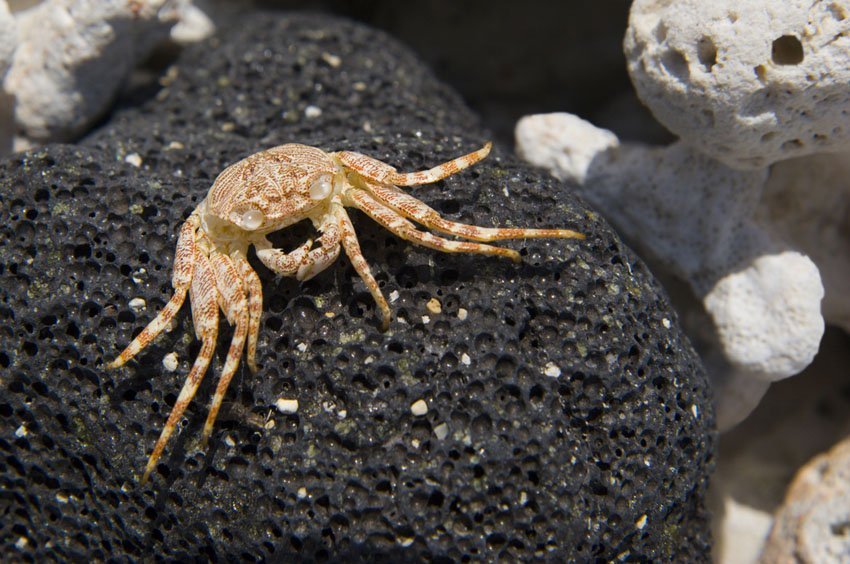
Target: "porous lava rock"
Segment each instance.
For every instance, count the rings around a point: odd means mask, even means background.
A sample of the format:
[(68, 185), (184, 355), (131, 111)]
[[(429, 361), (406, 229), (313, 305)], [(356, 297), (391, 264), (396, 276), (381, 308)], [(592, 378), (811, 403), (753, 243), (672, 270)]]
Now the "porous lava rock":
[[(571, 195), (569, 188), (498, 150), (471, 170), (412, 192), (452, 219), (485, 225), (566, 226), (586, 233), (587, 240), (539, 240), (505, 243), (523, 251), (522, 265), (483, 256), (451, 255), (408, 245), (357, 212), (351, 212), (364, 251), (397, 317), (382, 334), (371, 298), (345, 258), (308, 283), (274, 277), (251, 256), (266, 291), (256, 374), (239, 370), (207, 451), (198, 450), (197, 440), (230, 333), (224, 322), (217, 357), (151, 481), (141, 488), (136, 482), (198, 348), (186, 305), (171, 330), (120, 371), (104, 367), (170, 297), (170, 273), (178, 226), (203, 197), (216, 174), (227, 164), (265, 147), (293, 140), (327, 149), (360, 150), (405, 170), (425, 168), (479, 146), (487, 138), (474, 115), (403, 48), (381, 33), (335, 18), (266, 13), (251, 15), (218, 37), (186, 50), (158, 93), (141, 106), (125, 108), (79, 146), (50, 146), (0, 162), (0, 368), (0, 552), (19, 560), (67, 559), (356, 560), (616, 559), (709, 560), (710, 544), (704, 494), (713, 459), (713, 420), (705, 375), (658, 283), (600, 217)], [(282, 248), (293, 248), (312, 232), (300, 223), (275, 238)], [(295, 414), (274, 411), (278, 398), (299, 400)], [(161, 362), (172, 351), (180, 360), (172, 373)]]

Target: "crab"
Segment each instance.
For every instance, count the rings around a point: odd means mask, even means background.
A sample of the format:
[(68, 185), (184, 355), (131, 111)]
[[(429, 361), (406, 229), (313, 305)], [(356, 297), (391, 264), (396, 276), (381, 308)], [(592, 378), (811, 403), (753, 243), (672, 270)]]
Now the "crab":
[[(360, 249), (355, 230), (345, 208), (355, 207), (396, 235), (412, 243), (444, 252), (493, 255), (519, 261), (521, 256), (516, 250), (485, 244), (497, 240), (536, 238), (585, 238), (580, 232), (564, 229), (489, 228), (449, 221), (429, 206), (398, 188), (433, 183), (455, 174), (487, 157), (492, 145), (488, 143), (480, 149), (424, 171), (404, 173), (379, 160), (351, 151), (328, 152), (301, 144), (286, 144), (258, 152), (226, 168), (215, 180), (205, 199), (198, 205), (179, 230), (172, 277), (173, 295), (155, 317), (108, 366), (116, 369), (132, 359), (168, 327), (189, 294), (195, 332), (202, 345), (146, 465), (140, 484), (148, 481), (178, 423), (193, 398), (212, 359), (217, 341), (220, 309), (234, 329), (223, 370), (213, 396), (201, 439), (201, 449), (206, 445), (229, 384), (237, 370), (244, 351), (250, 372), (257, 373), (256, 354), (263, 298), (261, 281), (247, 259), (249, 245), (255, 246), (257, 258), (274, 273), (304, 282), (330, 267), (343, 249), (376, 303), (381, 317), (381, 330), (388, 330), (392, 312)], [(288, 253), (273, 247), (266, 235), (310, 218), (320, 235)], [(453, 235), (466, 240), (452, 240), (416, 228), (412, 220), (436, 232)]]

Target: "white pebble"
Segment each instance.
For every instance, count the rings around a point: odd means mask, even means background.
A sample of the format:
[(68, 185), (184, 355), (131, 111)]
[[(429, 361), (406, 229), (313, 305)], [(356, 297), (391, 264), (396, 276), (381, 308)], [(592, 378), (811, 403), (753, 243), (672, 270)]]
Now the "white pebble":
[(434, 429), (434, 433), (436, 437), (440, 440), (444, 440), (448, 435), (448, 430), (449, 432), (448, 425), (444, 422), (437, 425)]
[(305, 108), (304, 113), (305, 117), (310, 118), (316, 118), (322, 115), (322, 109), (314, 105), (310, 105)]
[(330, 53), (324, 52), (321, 57), (327, 64), (333, 68), (338, 68), (341, 64), (341, 58), (338, 56)]
[(468, 311), (464, 308), (459, 308), (458, 311), (457, 316), (461, 321), (466, 320), (468, 315)]
[(430, 321), (430, 317), (426, 315), (423, 315), (421, 318), (423, 324), (428, 324)]
[(556, 378), (561, 375), (561, 371), (559, 367), (550, 361), (545, 367), (544, 372), (545, 375), (551, 377)]
[(126, 155), (124, 160), (129, 164), (136, 167), (140, 167), (142, 163), (142, 159), (139, 154), (135, 153), (130, 154)]
[(137, 313), (145, 309), (146, 305), (146, 301), (141, 298), (134, 298), (129, 301), (129, 305), (130, 309)]
[(467, 366), (471, 365), (471, 359), (467, 353), (463, 353), (461, 357), (461, 363)]
[(296, 413), (298, 410), (299, 404), (297, 399), (278, 398), (275, 404), (277, 409), (282, 413), (288, 413), (286, 414)]
[(411, 413), (415, 416), (422, 416), (428, 413), (428, 408), (427, 404), (424, 400), (420, 399), (413, 403), (410, 407)]
[(16, 437), (20, 438), (25, 437), (28, 435), (28, 431), (25, 425), (26, 424), (21, 424), (16, 430), (14, 434), (15, 434)]
[(396, 290), (394, 290), (390, 292), (389, 297), (389, 301), (392, 303), (396, 301), (399, 297), (399, 292)]
[(304, 351), (305, 353), (308, 348), (308, 346), (306, 343), (302, 342), (300, 342), (296, 347), (299, 351), (303, 353)]
[(225, 436), (224, 441), (225, 445), (230, 448), (236, 447), (236, 443), (232, 437), (229, 434)]
[(671, 323), (669, 319), (665, 318), (662, 319), (662, 324), (665, 328), (669, 329), (671, 327)]
[(430, 313), (435, 315), (440, 314), (442, 310), (440, 301), (435, 298), (431, 298), (426, 304), (426, 308)]
[(634, 523), (637, 528), (642, 530), (645, 526), (648, 520), (647, 516), (648, 515), (644, 514)]
[(296, 494), (299, 499), (303, 499), (307, 497), (308, 493), (305, 487), (302, 487), (298, 489)]
[(178, 355), (174, 352), (170, 352), (163, 357), (162, 362), (163, 367), (169, 372), (173, 372), (177, 369), (178, 365)]

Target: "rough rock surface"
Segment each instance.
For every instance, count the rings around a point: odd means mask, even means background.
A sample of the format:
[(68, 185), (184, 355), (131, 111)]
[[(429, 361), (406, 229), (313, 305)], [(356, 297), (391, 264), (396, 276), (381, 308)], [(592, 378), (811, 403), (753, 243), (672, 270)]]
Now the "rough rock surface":
[[(474, 117), (409, 54), (381, 33), (329, 18), (260, 14), (205, 44), (187, 50), (162, 91), (141, 108), (124, 111), (79, 147), (49, 146), (1, 164), (0, 302), (0, 485), (8, 508), (0, 524), (0, 552), (27, 559), (131, 557), (307, 560), (525, 558), (708, 560), (710, 549), (703, 499), (713, 451), (713, 420), (704, 374), (657, 282), (596, 214), (582, 208), (563, 186), (497, 152), (473, 170), (414, 192), (451, 218), (484, 224), (567, 225), (588, 234), (588, 240), (522, 242), (524, 264), (415, 249), (353, 212), (365, 253), (397, 315), (388, 333), (380, 333), (371, 299), (344, 259), (307, 284), (273, 277), (258, 265), (266, 292), (256, 376), (237, 376), (206, 454), (196, 444), (221, 356), (215, 362), (151, 483), (141, 489), (135, 482), (198, 348), (186, 307), (172, 330), (120, 372), (103, 367), (167, 299), (176, 229), (224, 165), (262, 148), (288, 141), (365, 151), (405, 170), (425, 167), (479, 145), (485, 138)], [(280, 246), (291, 248), (310, 230), (302, 224), (280, 234)], [(298, 398), (299, 410), (292, 415), (273, 412), (278, 398)], [(180, 357), (176, 372), (164, 370), (161, 360), (172, 350)], [(425, 416), (410, 412), (420, 398), (428, 404)], [(440, 301), (440, 314), (426, 306), (433, 297)]]
[(850, 130), (847, 126), (847, 108), (850, 103), (850, 3), (846, 0), (760, 0), (741, 2), (737, 0), (660, 2), (656, 0), (636, 0), (632, 5), (624, 45), (630, 74), (639, 96), (662, 124), (687, 142), (729, 166), (744, 169), (759, 169), (788, 158), (850, 148)]

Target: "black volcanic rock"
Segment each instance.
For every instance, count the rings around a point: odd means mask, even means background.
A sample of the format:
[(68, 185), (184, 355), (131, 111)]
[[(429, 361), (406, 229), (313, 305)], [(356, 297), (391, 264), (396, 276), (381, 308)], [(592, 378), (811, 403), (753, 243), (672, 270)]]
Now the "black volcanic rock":
[[(223, 320), (217, 357), (151, 482), (140, 488), (136, 481), (199, 348), (186, 305), (174, 327), (120, 371), (104, 368), (170, 297), (170, 275), (177, 230), (224, 166), (261, 149), (288, 141), (365, 152), (406, 171), (427, 167), (479, 147), (487, 137), (474, 116), (411, 55), (384, 34), (334, 18), (267, 13), (250, 15), (217, 38), (186, 50), (160, 93), (141, 107), (124, 109), (79, 146), (48, 146), (0, 162), (0, 369), (0, 552), (16, 560), (140, 558), (236, 560), (580, 560), (642, 559), (708, 561), (711, 550), (704, 496), (714, 448), (713, 421), (705, 375), (657, 282), (600, 217), (572, 196), (568, 188), (499, 150), (471, 170), (411, 192), (451, 218), (483, 225), (566, 226), (586, 233), (587, 240), (537, 240), (505, 243), (523, 251), (522, 265), (483, 256), (451, 255), (409, 245), (352, 210), (363, 250), (396, 314), (389, 331), (382, 334), (372, 299), (344, 257), (308, 284), (274, 277), (252, 256), (266, 293), (255, 376), (240, 368), (206, 452), (196, 446), (230, 333)], [(282, 248), (292, 248), (313, 232), (301, 223), (275, 238)], [(277, 398), (298, 398), (299, 412), (285, 416), (273, 409)], [(172, 350), (181, 360), (175, 373), (164, 370), (161, 359)], [(420, 398), (428, 403), (427, 415), (414, 416), (410, 406)], [(425, 307), (433, 297), (441, 303), (440, 314)], [(133, 298), (145, 299), (145, 309), (129, 307)]]

